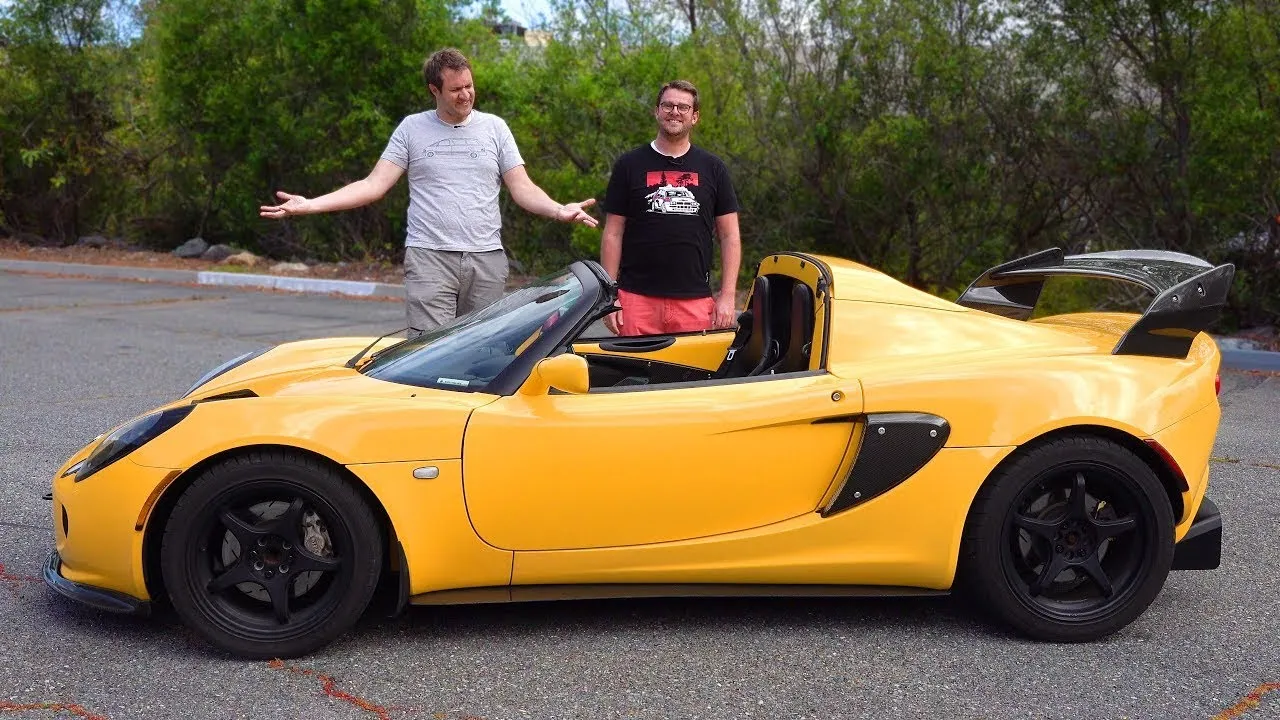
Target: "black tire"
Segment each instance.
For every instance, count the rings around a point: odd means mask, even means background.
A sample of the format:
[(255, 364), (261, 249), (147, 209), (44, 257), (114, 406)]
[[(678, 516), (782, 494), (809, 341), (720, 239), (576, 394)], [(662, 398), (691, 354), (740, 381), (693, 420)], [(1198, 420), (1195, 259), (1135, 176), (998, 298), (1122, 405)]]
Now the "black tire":
[(282, 451), (261, 451), (230, 459), (207, 470), (181, 495), (167, 523), (161, 547), (162, 574), (171, 603), (185, 623), (218, 648), (238, 656), (259, 659), (297, 657), (322, 647), (353, 626), (368, 605), (379, 577), (383, 555), (383, 533), (373, 513), (357, 491), (332, 468), (312, 458)]
[(1098, 437), (1074, 436), (1060, 438), (1022, 450), (983, 485), (970, 511), (963, 536), (958, 580), (979, 608), (1033, 639), (1057, 642), (1084, 642), (1104, 637), (1126, 626), (1144, 611), (1161, 590), (1172, 563), (1174, 548), (1174, 520), (1168, 496), (1151, 468), (1126, 448)]

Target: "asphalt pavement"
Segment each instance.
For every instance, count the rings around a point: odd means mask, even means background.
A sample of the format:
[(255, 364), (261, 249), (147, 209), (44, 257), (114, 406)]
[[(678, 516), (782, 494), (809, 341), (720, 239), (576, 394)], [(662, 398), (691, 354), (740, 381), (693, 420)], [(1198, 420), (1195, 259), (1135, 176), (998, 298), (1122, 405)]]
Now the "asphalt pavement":
[(1026, 641), (985, 623), (953, 599), (811, 600), (644, 600), (416, 608), (394, 621), (370, 616), (353, 632), (311, 657), (281, 663), (240, 661), (212, 652), (167, 613), (146, 621), (103, 614), (55, 595), (36, 580), (52, 541), (47, 493), (51, 475), (68, 455), (108, 428), (184, 392), (194, 379), (221, 361), (261, 345), (312, 337), (381, 334), (403, 325), (401, 303), (195, 285), (140, 283), (0, 271), (0, 552), (0, 715), (39, 718), (472, 718), (1151, 718), (1155, 719), (1280, 718), (1280, 554), (1280, 437), (1280, 375), (1269, 372), (1223, 372), (1223, 411), (1210, 492), (1224, 515), (1226, 547), (1219, 571), (1173, 573), (1155, 603), (1129, 628), (1099, 643), (1059, 645)]

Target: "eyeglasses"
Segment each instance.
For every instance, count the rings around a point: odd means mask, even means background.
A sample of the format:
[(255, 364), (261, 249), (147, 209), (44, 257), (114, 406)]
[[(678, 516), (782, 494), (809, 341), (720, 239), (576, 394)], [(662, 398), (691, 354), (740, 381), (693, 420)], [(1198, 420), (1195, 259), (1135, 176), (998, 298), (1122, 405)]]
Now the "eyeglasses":
[(675, 112), (679, 114), (686, 114), (693, 110), (693, 106), (689, 104), (681, 103), (661, 102), (658, 107), (661, 111), (668, 113)]

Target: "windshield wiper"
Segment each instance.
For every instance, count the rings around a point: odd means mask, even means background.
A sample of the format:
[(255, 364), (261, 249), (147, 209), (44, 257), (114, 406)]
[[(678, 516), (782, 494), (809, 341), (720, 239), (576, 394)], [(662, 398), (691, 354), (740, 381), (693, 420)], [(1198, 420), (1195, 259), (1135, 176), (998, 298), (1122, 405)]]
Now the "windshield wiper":
[[(364, 357), (367, 352), (381, 341), (386, 338), (409, 329), (407, 326), (382, 335), (361, 350), (348, 361), (344, 364), (346, 368), (355, 368), (359, 361)], [(379, 353), (375, 353), (373, 357), (375, 357), (383, 351), (379, 351)]]

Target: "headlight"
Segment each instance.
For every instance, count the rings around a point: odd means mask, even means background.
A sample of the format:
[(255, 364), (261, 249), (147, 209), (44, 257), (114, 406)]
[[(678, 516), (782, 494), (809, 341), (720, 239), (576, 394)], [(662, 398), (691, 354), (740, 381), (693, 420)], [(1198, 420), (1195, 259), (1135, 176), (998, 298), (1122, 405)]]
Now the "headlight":
[(75, 482), (79, 482), (117, 461), (161, 434), (175, 425), (183, 419), (195, 408), (192, 404), (150, 414), (123, 426), (102, 440), (87, 458), (78, 465)]
[(265, 353), (271, 348), (269, 347), (245, 353), (225, 362), (206, 373), (182, 396), (186, 397), (203, 385), (224, 373), (249, 361)]

